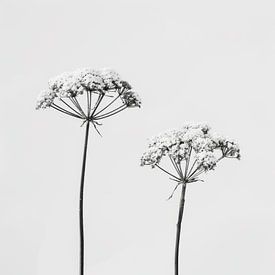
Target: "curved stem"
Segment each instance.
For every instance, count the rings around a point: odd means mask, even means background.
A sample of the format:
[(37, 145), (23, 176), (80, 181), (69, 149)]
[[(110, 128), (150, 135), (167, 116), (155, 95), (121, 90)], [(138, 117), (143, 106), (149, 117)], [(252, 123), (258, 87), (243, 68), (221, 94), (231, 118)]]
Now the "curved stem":
[(79, 217), (80, 237), (80, 275), (84, 275), (84, 230), (83, 211), (83, 204), (84, 186), (85, 172), (86, 164), (86, 160), (88, 143), (89, 129), (90, 123), (91, 122), (87, 121), (86, 126), (85, 140), (84, 145), (84, 149), (82, 167), (81, 178), (80, 189), (79, 208)]
[(178, 217), (177, 226), (176, 238), (175, 251), (175, 275), (178, 275), (179, 273), (179, 248), (180, 240), (181, 226), (183, 215), (185, 199), (186, 185), (184, 182), (182, 185), (182, 189), (180, 201)]

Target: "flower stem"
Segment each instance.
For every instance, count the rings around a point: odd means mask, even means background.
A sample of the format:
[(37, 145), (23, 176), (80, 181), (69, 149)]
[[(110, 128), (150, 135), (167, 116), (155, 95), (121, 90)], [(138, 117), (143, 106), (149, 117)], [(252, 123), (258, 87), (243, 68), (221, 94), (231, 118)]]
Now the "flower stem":
[(182, 188), (180, 201), (178, 217), (177, 228), (176, 236), (175, 253), (175, 275), (178, 275), (179, 273), (179, 248), (180, 240), (181, 226), (183, 215), (185, 199), (186, 185), (185, 181), (182, 185)]
[(82, 167), (81, 178), (80, 189), (79, 208), (79, 218), (80, 238), (80, 275), (84, 275), (84, 230), (83, 211), (83, 205), (84, 185), (85, 174), (86, 162), (87, 150), (88, 142), (89, 130), (90, 122), (88, 121), (87, 120), (86, 125), (85, 140), (84, 145), (84, 149)]

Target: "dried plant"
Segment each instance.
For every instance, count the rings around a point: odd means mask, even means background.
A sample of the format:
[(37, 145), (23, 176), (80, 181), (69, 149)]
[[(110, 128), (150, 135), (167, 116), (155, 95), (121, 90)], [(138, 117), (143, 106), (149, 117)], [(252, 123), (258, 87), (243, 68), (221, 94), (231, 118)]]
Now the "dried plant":
[[(178, 216), (176, 237), (174, 274), (179, 275), (179, 249), (181, 226), (183, 215), (186, 189), (188, 184), (194, 182), (201, 181), (203, 180), (199, 177), (204, 173), (210, 170), (214, 170), (217, 165), (222, 159), (229, 158), (235, 158), (240, 159), (240, 152), (238, 144), (232, 140), (222, 137), (211, 131), (209, 126), (205, 124), (188, 124), (183, 126), (181, 130), (173, 130), (160, 135), (150, 140), (148, 148), (144, 153), (141, 159), (141, 166), (149, 165), (153, 168), (157, 167), (162, 171), (169, 175), (171, 180), (175, 181), (177, 183), (169, 199), (171, 198), (178, 187), (181, 186), (181, 195)], [(160, 164), (164, 158), (167, 158), (172, 165), (174, 172), (170, 172)]]
[(94, 70), (87, 68), (68, 73), (64, 73), (54, 78), (49, 81), (49, 87), (46, 91), (42, 92), (37, 101), (36, 109), (45, 109), (47, 108), (56, 110), (61, 113), (82, 120), (82, 125), (86, 124), (84, 148), (81, 176), (79, 204), (80, 249), (80, 275), (84, 275), (84, 232), (83, 209), (83, 205), (84, 183), (87, 151), (90, 123), (94, 126), (95, 130), (100, 134), (98, 127), (102, 120), (117, 114), (128, 108), (137, 107), (141, 107), (141, 102), (138, 95), (134, 92), (132, 88), (127, 82), (122, 80), (116, 72), (110, 69)]

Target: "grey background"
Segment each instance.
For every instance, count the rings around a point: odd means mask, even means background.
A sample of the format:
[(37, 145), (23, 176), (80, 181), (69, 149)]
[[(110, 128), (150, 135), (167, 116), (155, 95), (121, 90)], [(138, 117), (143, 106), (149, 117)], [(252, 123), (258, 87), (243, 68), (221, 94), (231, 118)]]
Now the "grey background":
[(84, 67), (112, 67), (134, 86), (143, 99), (143, 108), (129, 110), (105, 121), (101, 129), (103, 138), (92, 132), (89, 146), (85, 195), (86, 239), (86, 274), (172, 275), (176, 218), (179, 198), (178, 194), (170, 201), (166, 201), (174, 186), (165, 175), (156, 170), (139, 167), (139, 158), (145, 147), (147, 138), (172, 127), (180, 127), (185, 121), (208, 121), (217, 132), (233, 137), (239, 141), (242, 151), (242, 161), (226, 160), (205, 177), (206, 182), (189, 185), (183, 224), (181, 251), (181, 274), (242, 275), (274, 274), (275, 243), (274, 158), (274, 71), (275, 25), (273, 1), (251, 1), (245, 0), (217, 1), (143, 1), (67, 1), (57, 0), (0, 1), (1, 38), (0, 51), (1, 88), (0, 193), (0, 275), (37, 275), (78, 274), (78, 195), (84, 131), (78, 121), (51, 111), (34, 111), (37, 94), (46, 87), (49, 78), (62, 72)]

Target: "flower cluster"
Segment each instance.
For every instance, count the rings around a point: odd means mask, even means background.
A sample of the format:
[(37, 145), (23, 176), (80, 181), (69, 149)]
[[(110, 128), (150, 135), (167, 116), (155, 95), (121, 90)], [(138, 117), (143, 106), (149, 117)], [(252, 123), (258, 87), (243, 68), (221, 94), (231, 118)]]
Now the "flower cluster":
[(43, 109), (44, 109), (51, 106), (53, 102), (55, 97), (56, 97), (56, 94), (53, 92), (48, 91), (44, 91), (38, 96), (37, 100), (36, 109), (42, 108)]
[(211, 131), (210, 127), (206, 124), (188, 124), (177, 130), (173, 130), (160, 135), (150, 140), (148, 148), (141, 158), (141, 165), (151, 165), (153, 168), (158, 165), (164, 156), (169, 156), (174, 162), (179, 164), (182, 161), (189, 161), (192, 154), (196, 163), (197, 168), (201, 168), (205, 171), (213, 169), (218, 161), (223, 157), (234, 158), (240, 158), (240, 150), (238, 144), (232, 140), (219, 136)]
[(80, 69), (73, 72), (64, 73), (49, 80), (49, 90), (42, 92), (37, 101), (36, 109), (50, 107), (56, 98), (72, 98), (82, 94), (85, 92), (89, 92), (101, 94), (103, 95), (107, 94), (110, 96), (114, 96), (116, 92), (123, 102), (129, 107), (141, 107), (141, 102), (137, 94), (131, 90), (131, 86), (127, 82), (122, 80), (118, 74), (114, 71), (110, 69), (92, 70), (94, 69), (86, 68), (84, 69)]
[(131, 90), (126, 90), (121, 94), (121, 98), (124, 103), (129, 107), (134, 107), (141, 106), (141, 100), (138, 94), (135, 92)]

